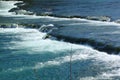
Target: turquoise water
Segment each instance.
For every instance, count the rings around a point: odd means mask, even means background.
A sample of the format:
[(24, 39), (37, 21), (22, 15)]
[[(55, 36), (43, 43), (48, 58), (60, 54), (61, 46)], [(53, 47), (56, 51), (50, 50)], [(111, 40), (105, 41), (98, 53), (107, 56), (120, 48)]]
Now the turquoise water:
[(71, 64), (72, 66), (72, 79), (75, 80), (95, 80), (114, 79), (119, 79), (119, 70), (120, 64), (119, 66), (120, 57), (116, 55), (107, 55), (109, 54), (103, 52), (99, 52), (89, 47), (81, 45), (77, 45), (60, 41), (51, 40), (49, 39), (43, 40), (42, 38), (45, 34), (38, 31), (34, 29), (14, 28), (16, 29), (0, 29), (0, 80), (28, 80), (26, 79), (33, 80), (59, 80), (69, 80), (70, 72), (70, 55), (72, 55), (72, 60)]
[[(72, 80), (119, 80), (120, 78), (120, 56), (118, 55), (110, 55), (106, 52), (101, 52), (91, 47), (92, 46), (77, 44), (73, 44), (68, 42), (64, 42), (63, 40), (59, 41), (50, 39), (43, 39), (43, 38), (46, 34), (47, 33), (43, 33), (36, 29), (22, 28), (19, 25), (19, 28), (0, 28), (0, 80), (70, 80), (70, 74), (72, 78)], [(20, 24), (24, 23), (29, 24), (38, 24), (42, 26), (45, 25), (52, 25), (61, 27), (58, 29), (62, 30), (61, 28), (62, 26), (66, 27), (64, 28), (65, 30), (61, 33), (65, 33), (66, 35), (70, 34), (74, 36), (85, 37), (94, 39), (99, 41), (108, 42), (110, 41), (112, 45), (119, 46), (120, 25), (116, 23), (112, 22), (107, 22), (93, 21), (84, 19), (76, 18), (71, 19), (46, 16), (27, 15), (21, 14), (17, 15), (13, 12), (14, 13), (7, 12), (12, 8), (17, 7), (17, 6), (13, 4), (18, 3), (14, 1), (0, 1), (0, 24)], [(119, 17), (119, 5), (120, 1), (118, 0), (108, 0), (110, 1), (102, 0), (95, 0), (91, 1), (85, 0), (69, 0), (71, 1), (63, 0), (25, 0), (26, 5), (21, 7), (23, 9), (29, 10), (34, 12), (37, 14), (46, 13), (50, 13), (60, 15), (80, 15), (87, 16), (85, 15), (110, 16), (111, 18), (118, 19)], [(67, 29), (70, 28), (74, 27), (73, 32), (74, 33), (68, 33), (72, 31)], [(80, 29), (81, 34), (79, 35), (77, 33)], [(71, 64), (70, 61), (70, 56), (71, 58)]]

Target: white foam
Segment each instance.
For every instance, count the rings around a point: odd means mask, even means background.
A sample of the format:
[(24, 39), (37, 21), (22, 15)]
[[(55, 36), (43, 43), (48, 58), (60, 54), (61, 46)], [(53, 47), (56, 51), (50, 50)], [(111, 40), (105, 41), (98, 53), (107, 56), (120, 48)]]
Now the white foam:
[[(18, 15), (16, 16), (17, 15), (13, 15), (17, 17), (19, 16), (19, 18), (15, 18), (18, 19), (46, 19), (48, 21), (74, 21), (72, 22), (76, 21), (80, 21), (77, 23), (71, 23), (67, 25), (79, 25), (83, 24), (95, 26), (119, 26), (120, 28), (120, 24), (119, 23), (111, 22), (106, 22), (100, 21), (90, 20), (78, 18), (63, 18), (55, 17), (47, 16), (43, 16), (29, 15)], [(20, 17), (20, 16), (21, 16), (22, 17)], [(83, 23), (83, 21), (84, 21), (84, 22)]]
[[(71, 45), (73, 49), (78, 49), (83, 47), (78, 45), (77, 45), (64, 42), (60, 41), (62, 42), (57, 41), (53, 40), (55, 41), (48, 39), (44, 40), (42, 39), (46, 34), (47, 33), (42, 33), (35, 29), (31, 29), (17, 28), (10, 28), (2, 29), (1, 27), (0, 33), (10, 34), (8, 33), (17, 34), (13, 37), (23, 40), (22, 41), (18, 41), (16, 42), (12, 41), (13, 44), (14, 42), (16, 46), (13, 46), (11, 47), (17, 49), (30, 48), (30, 50), (35, 51), (49, 51), (54, 53), (58, 51), (62, 51), (71, 49)], [(30, 53), (28, 54), (32, 54), (34, 53)], [(21, 35), (16, 35), (19, 34)]]
[[(92, 77), (84, 77), (79, 79), (82, 80), (115, 80), (114, 77), (119, 77), (120, 75), (120, 69), (115, 70), (106, 72), (104, 72), (100, 75), (94, 77), (90, 76)], [(116, 80), (118, 80), (117, 78)]]
[[(64, 64), (62, 63), (70, 62), (70, 56), (69, 54), (68, 56), (64, 56), (64, 57), (57, 58), (53, 60), (42, 63), (42, 62), (36, 64), (34, 68), (37, 69), (45, 67), (53, 66), (54, 64), (54, 66)], [(77, 54), (79, 53), (75, 54), (72, 55), (72, 59), (71, 60), (74, 61), (87, 59), (88, 55), (84, 54)], [(80, 51), (84, 53), (86, 52), (82, 51)]]
[[(33, 15), (29, 15), (19, 14), (17, 15), (13, 13), (15, 12), (7, 12), (11, 9), (17, 7), (17, 6), (13, 4), (20, 2), (23, 2), (21, 1), (0, 1), (0, 15), (4, 16), (5, 17), (17, 17), (14, 19), (47, 19), (49, 21), (67, 21), (65, 20), (70, 21), (68, 20), (75, 21), (86, 21), (84, 22), (86, 23), (82, 22), (82, 24), (97, 25), (96, 26), (106, 25), (110, 26), (108, 25), (119, 26), (120, 26), (120, 24), (113, 22), (107, 22), (97, 21), (84, 19), (78, 18), (61, 18), (57, 17), (45, 16), (36, 16), (35, 14)], [(79, 23), (75, 23), (77, 26), (77, 24), (81, 24), (81, 22)]]
[(13, 4), (20, 2), (21, 2), (23, 1), (0, 1), (0, 14), (1, 16), (12, 15), (12, 13), (8, 12), (10, 9), (17, 7), (17, 6)]
[(30, 32), (40, 32), (38, 30), (34, 29), (29, 29), (19, 28), (0, 28), (1, 29), (0, 32), (1, 33), (14, 33), (12, 34), (17, 33), (22, 33), (27, 32), (25, 33)]
[[(13, 4), (21, 2), (23, 1), (0, 1), (0, 15), (4, 16), (5, 17), (17, 17), (14, 19), (47, 19), (49, 21), (64, 21), (68, 20), (69, 22), (69, 20), (74, 21), (86, 21), (84, 22), (86, 23), (82, 22), (82, 24), (97, 25), (96, 26), (106, 25), (110, 26), (108, 25), (119, 26), (120, 26), (120, 24), (119, 23), (111, 22), (107, 22), (97, 21), (84, 19), (78, 18), (61, 18), (57, 17), (45, 16), (36, 16), (35, 14), (33, 15), (27, 15), (21, 14), (17, 15), (13, 13), (15, 12), (7, 12), (11, 9), (17, 7), (17, 6)], [(75, 23), (76, 25), (79, 24), (77, 25), (81, 24), (81, 22), (79, 23)]]
[[(55, 41), (49, 40), (51, 39), (42, 40), (42, 38), (44, 35), (45, 34), (41, 35), (38, 35), (40, 34), (36, 35), (32, 34), (34, 35), (24, 35), (27, 37), (24, 37), (26, 38), (20, 37), (24, 39), (21, 39), (25, 41), (17, 42), (15, 47), (13, 46), (15, 48), (19, 49), (26, 48), (30, 48), (30, 52), (27, 54), (39, 54), (41, 53), (31, 53), (31, 49), (33, 52), (35, 51), (36, 52), (46, 51), (56, 53), (60, 51), (64, 51), (72, 49), (71, 48), (71, 44), (72, 46), (72, 48), (75, 49), (79, 49), (81, 47), (82, 49), (82, 46), (72, 44), (63, 42)], [(33, 36), (34, 36), (34, 38), (30, 38)]]
[(74, 23), (77, 24), (79, 24), (77, 25), (82, 24), (86, 24), (99, 26), (104, 25), (108, 26), (106, 25), (110, 26), (108, 25), (119, 26), (120, 26), (120, 24), (119, 23), (111, 22), (106, 22), (100, 21), (90, 20), (79, 18), (61, 18), (57, 17), (45, 16), (36, 16), (36, 18), (46, 18), (50, 19), (54, 21), (59, 21), (66, 20), (70, 21), (68, 20), (79, 21), (85, 21), (85, 23), (84, 22), (80, 23), (82, 22), (78, 23)]
[[(12, 42), (15, 43), (15, 45), (9, 47), (21, 49), (25, 49), (27, 48), (29, 52), (26, 53), (31, 54), (42, 54), (41, 51), (48, 51), (53, 52), (50, 54), (59, 54), (60, 51), (66, 51), (66, 56), (58, 57), (55, 58), (51, 60), (44, 62), (38, 62), (34, 65), (36, 66), (28, 67), (27, 66), (14, 69), (7, 70), (5, 71), (18, 72), (30, 69), (40, 69), (45, 67), (54, 66), (58, 66), (65, 63), (70, 62), (70, 57), (71, 47), (73, 51), (72, 54), (72, 61), (80, 61), (85, 60), (83, 61), (89, 60), (93, 60), (94, 64), (99, 66), (103, 65), (105, 70), (105, 73), (104, 71), (98, 75), (94, 77), (92, 76), (88, 77), (80, 78), (80, 80), (87, 80), (91, 79), (92, 80), (107, 79), (111, 79), (111, 78), (116, 76), (120, 76), (120, 56), (118, 55), (110, 55), (104, 52), (100, 52), (89, 47), (81, 45), (77, 45), (69, 43), (56, 41), (50, 40), (51, 39), (42, 40), (42, 38), (45, 34), (38, 31), (39, 30), (33, 29), (16, 28), (14, 29), (4, 29), (0, 30), (0, 33), (6, 33), (21, 34), (20, 36), (16, 36), (19, 38), (23, 40), (24, 41), (16, 42)], [(36, 53), (37, 50), (40, 53)], [(16, 52), (15, 54), (17, 54)]]

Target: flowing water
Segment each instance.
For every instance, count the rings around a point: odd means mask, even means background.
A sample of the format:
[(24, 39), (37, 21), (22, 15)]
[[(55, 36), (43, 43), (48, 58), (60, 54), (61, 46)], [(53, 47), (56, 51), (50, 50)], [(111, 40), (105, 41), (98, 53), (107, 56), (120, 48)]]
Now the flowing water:
[[(90, 46), (86, 45), (74, 44), (67, 42), (48, 39), (43, 39), (43, 38), (46, 34), (47, 33), (43, 33), (36, 29), (26, 28), (0, 28), (0, 80), (71, 80), (70, 77), (72, 77), (72, 80), (120, 80), (120, 56), (118, 55), (110, 55), (107, 53), (96, 50)], [(103, 35), (106, 39), (110, 38), (104, 34), (105, 32), (111, 34), (112, 34), (111, 39), (113, 45), (115, 41), (115, 45), (119, 46), (120, 25), (113, 22), (106, 22), (94, 21), (82, 19), (73, 18), (73, 19), (45, 16), (27, 15), (20, 14), (18, 15), (14, 14), (14, 12), (8, 12), (11, 8), (18, 7), (15, 5), (13, 5), (19, 1), (0, 1), (0, 23), (7, 23), (5, 24), (14, 23), (25, 23), (29, 24), (30, 23), (42, 25), (51, 25), (60, 26), (75, 27), (80, 26), (83, 32), (84, 33), (79, 36), (88, 36), (86, 35), (85, 35), (84, 31), (88, 31), (88, 33), (91, 28), (93, 32), (94, 31), (94, 35), (96, 35), (91, 38), (100, 39), (95, 37), (99, 36), (97, 34), (98, 31), (101, 35)], [(91, 1), (85, 0), (69, 0), (71, 1), (63, 0), (29, 0), (31, 1), (27, 0), (23, 2), (25, 2), (26, 6), (22, 7), (27, 10), (32, 11), (38, 14), (45, 13), (52, 13), (62, 15), (78, 15), (76, 14), (85, 15), (107, 15), (112, 17), (115, 19), (119, 18), (117, 14), (119, 13), (119, 10), (114, 8), (119, 7), (118, 5), (120, 2), (119, 0), (108, 0), (110, 1), (100, 0), (96, 1), (96, 0)], [(105, 29), (103, 34), (98, 30), (101, 30), (101, 26)], [(104, 13), (103, 13), (106, 9), (109, 10)], [(105, 28), (109, 26), (109, 29)], [(114, 35), (117, 34), (116, 38)], [(110, 10), (115, 10), (113, 11), (108, 11)], [(101, 9), (98, 11), (96, 10)], [(81, 27), (84, 26), (84, 28)], [(103, 7), (102, 9), (100, 8)], [(110, 7), (111, 9), (108, 8)]]

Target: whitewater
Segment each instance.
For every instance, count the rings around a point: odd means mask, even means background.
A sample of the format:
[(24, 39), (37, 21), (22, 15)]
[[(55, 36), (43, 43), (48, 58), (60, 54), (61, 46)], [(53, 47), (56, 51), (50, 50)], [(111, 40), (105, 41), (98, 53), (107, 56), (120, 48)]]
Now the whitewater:
[[(28, 29), (20, 28), (16, 28), (14, 29), (1, 29), (0, 32), (0, 47), (1, 45), (0, 51), (2, 51), (0, 54), (1, 66), (0, 64), (1, 69), (0, 74), (0, 78), (1, 80), (5, 80), (7, 79), (11, 80), (27, 79), (28, 77), (34, 80), (35, 79), (36, 79), (35, 75), (38, 74), (41, 79), (47, 80), (60, 79), (65, 80), (67, 77), (69, 80), (69, 69), (70, 55), (72, 55), (72, 76), (74, 80), (76, 79), (77, 80), (90, 80), (109, 79), (115, 79), (119, 78), (120, 74), (119, 72), (120, 68), (120, 63), (119, 65), (120, 57), (117, 55), (110, 55), (104, 52), (100, 52), (90, 47), (82, 45), (78, 45), (65, 42), (61, 41), (52, 40), (48, 39), (44, 40), (41, 38), (45, 36), (45, 33), (42, 33), (35, 29)], [(34, 69), (37, 70), (37, 73), (34, 72)], [(19, 78), (17, 79), (15, 77), (19, 76)], [(72, 48), (72, 52), (71, 50)]]
[[(72, 75), (72, 80), (119, 80), (120, 78), (120, 58), (119, 54), (117, 55), (111, 54), (111, 55), (106, 52), (99, 51), (93, 48), (92, 46), (88, 45), (75, 44), (67, 42), (64, 42), (64, 40), (59, 41), (54, 39), (42, 39), (48, 34), (46, 33), (41, 32), (37, 29), (30, 28), (26, 28), (19, 26), (16, 28), (0, 28), (0, 80), (70, 80), (70, 74)], [(17, 15), (14, 14), (14, 12), (7, 12), (12, 8), (18, 7), (17, 6), (13, 4), (20, 2), (18, 1), (0, 1), (0, 22), (1, 24), (5, 22), (5, 23), (9, 24), (10, 20), (12, 20), (12, 23), (26, 22), (29, 23), (41, 23), (41, 25), (46, 25), (44, 24), (51, 25), (57, 25), (57, 23), (63, 23), (63, 25), (71, 26), (76, 25), (95, 25), (95, 27), (106, 26), (115, 26), (118, 31), (111, 33), (110, 31), (110, 34), (119, 34), (120, 25), (116, 23), (112, 22), (107, 22), (95, 21), (77, 18), (67, 19), (69, 18), (62, 18), (46, 16), (26, 15), (21, 14)], [(72, 70), (70, 73), (70, 68), (70, 66)], [(71, 35), (73, 35), (72, 32)]]

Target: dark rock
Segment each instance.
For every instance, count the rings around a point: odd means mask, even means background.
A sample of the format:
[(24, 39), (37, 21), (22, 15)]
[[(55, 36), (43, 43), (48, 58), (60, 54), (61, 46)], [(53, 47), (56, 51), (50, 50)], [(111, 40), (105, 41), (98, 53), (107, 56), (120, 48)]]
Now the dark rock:
[(51, 37), (49, 34), (47, 34), (41, 39), (47, 39)]
[(9, 12), (13, 12), (19, 10), (18, 6), (17, 8), (13, 8), (10, 10), (9, 11)]
[(17, 14), (21, 14), (28, 15), (34, 15), (34, 13), (32, 12), (21, 9), (22, 10), (17, 10), (13, 11)]
[(49, 35), (50, 35), (57, 38), (57, 40), (64, 40), (64, 41), (73, 43), (78, 44), (87, 44), (91, 46), (100, 51), (104, 51), (108, 53), (109, 54), (114, 54), (112, 53), (116, 54), (119, 54), (120, 52), (120, 47), (115, 47), (111, 45), (107, 45), (103, 43), (95, 41), (95, 40), (84, 38), (74, 38), (66, 36), (60, 35), (58, 35), (50, 33)]
[(113, 22), (117, 23), (120, 23), (120, 19), (119, 19)]
[(19, 7), (24, 6), (26, 4), (22, 2), (20, 2), (13, 5), (17, 5)]
[(86, 19), (91, 20), (101, 21), (105, 21), (109, 22), (111, 19), (109, 17), (105, 16), (87, 16)]
[(99, 21), (103, 21), (110, 22), (111, 20), (111, 18), (107, 16), (80, 16), (74, 15), (76, 16), (66, 16), (53, 14), (39, 14), (37, 15), (44, 16), (49, 16), (53, 17), (66, 18), (78, 18), (92, 20)]
[(1, 25), (0, 28), (8, 28), (8, 26), (6, 25)]
[(69, 18), (84, 18), (85, 20), (86, 16), (69, 16)]
[(42, 25), (39, 29), (39, 31), (49, 33), (54, 29), (58, 29), (52, 24), (48, 24), (50, 25)]
[(16, 28), (20, 25), (17, 24), (12, 24), (10, 28)]
[(46, 14), (49, 16), (62, 18), (86, 18), (86, 16), (66, 16), (60, 15), (62, 16), (53, 14)]
[(21, 25), (25, 28), (30, 28), (39, 29), (40, 27), (40, 25), (36, 24), (29, 24), (21, 23), (18, 25)]

